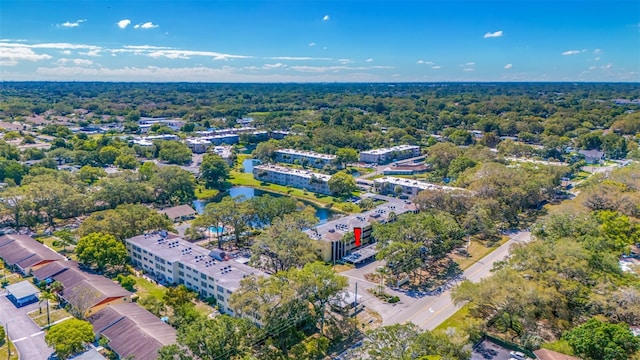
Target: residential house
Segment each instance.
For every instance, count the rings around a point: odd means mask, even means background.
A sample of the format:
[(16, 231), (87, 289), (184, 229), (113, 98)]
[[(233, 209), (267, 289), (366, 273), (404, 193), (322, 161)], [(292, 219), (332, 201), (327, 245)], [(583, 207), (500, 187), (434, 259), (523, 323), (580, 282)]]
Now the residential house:
[(24, 275), (29, 275), (32, 271), (55, 261), (65, 260), (66, 258), (27, 235), (8, 234), (0, 236), (0, 256), (11, 269), (19, 272)]

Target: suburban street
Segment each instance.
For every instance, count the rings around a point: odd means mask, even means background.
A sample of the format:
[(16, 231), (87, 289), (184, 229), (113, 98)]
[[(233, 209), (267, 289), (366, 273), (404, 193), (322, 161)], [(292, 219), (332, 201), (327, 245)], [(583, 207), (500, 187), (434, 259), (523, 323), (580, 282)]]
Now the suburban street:
[[(383, 303), (365, 290), (378, 285), (364, 279), (364, 274), (374, 272), (377, 266), (381, 266), (381, 262), (375, 262), (362, 267), (340, 273), (348, 277), (350, 284), (350, 291), (354, 292), (356, 282), (358, 286), (358, 295), (362, 296), (362, 302), (367, 306), (381, 315), (383, 325), (411, 322), (424, 329), (432, 330), (454, 314), (460, 308), (452, 303), (450, 289), (455, 283), (433, 294), (409, 294), (387, 288), (386, 292), (400, 297), (401, 301), (396, 304)], [(526, 231), (521, 231), (512, 235), (508, 241), (464, 271), (462, 279), (466, 279), (475, 282), (491, 275), (491, 270), (495, 262), (505, 259), (508, 255), (510, 247), (514, 244), (530, 241), (530, 233)]]
[(6, 298), (6, 291), (3, 290), (0, 294), (0, 322), (3, 326), (8, 325), (8, 335), (18, 350), (20, 359), (31, 360), (46, 360), (54, 350), (46, 345), (44, 338), (44, 332), (25, 314), (38, 309), (38, 303), (31, 304), (18, 309)]

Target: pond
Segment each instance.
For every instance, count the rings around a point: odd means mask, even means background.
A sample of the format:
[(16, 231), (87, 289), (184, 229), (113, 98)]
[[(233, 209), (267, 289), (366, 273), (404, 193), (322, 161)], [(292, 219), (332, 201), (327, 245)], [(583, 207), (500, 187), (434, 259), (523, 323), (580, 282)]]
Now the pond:
[[(256, 196), (261, 196), (267, 194), (274, 197), (282, 196), (281, 194), (264, 191), (262, 190), (244, 186), (235, 186), (230, 188), (228, 192), (228, 196), (235, 197), (243, 196), (247, 199), (250, 199)], [(313, 204), (309, 204), (316, 209), (316, 217), (318, 217), (320, 224), (326, 223), (334, 214), (330, 209), (318, 207)], [(204, 208), (209, 201), (203, 200), (195, 200), (192, 205), (196, 211), (200, 214), (204, 211)]]
[(246, 159), (242, 162), (244, 174), (245, 173), (252, 173), (253, 171), (253, 167), (256, 165), (260, 164), (260, 160), (254, 159)]

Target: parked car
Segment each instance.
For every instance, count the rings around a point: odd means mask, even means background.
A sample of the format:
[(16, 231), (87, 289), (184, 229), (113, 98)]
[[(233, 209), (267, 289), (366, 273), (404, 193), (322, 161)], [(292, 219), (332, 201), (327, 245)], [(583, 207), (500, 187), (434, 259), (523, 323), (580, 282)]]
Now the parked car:
[(524, 353), (515, 351), (511, 351), (510, 354), (510, 359), (521, 360), (526, 360), (527, 358), (527, 357)]

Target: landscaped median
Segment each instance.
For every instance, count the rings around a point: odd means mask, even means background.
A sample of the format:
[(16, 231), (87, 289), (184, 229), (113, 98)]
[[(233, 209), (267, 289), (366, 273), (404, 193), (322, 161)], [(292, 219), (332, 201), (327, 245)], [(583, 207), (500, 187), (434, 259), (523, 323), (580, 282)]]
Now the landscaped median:
[(72, 318), (72, 315), (68, 313), (65, 309), (61, 308), (54, 308), (58, 304), (49, 304), (49, 321), (48, 323), (47, 316), (46, 304), (40, 304), (40, 309), (31, 312), (27, 314), (41, 329), (44, 329), (59, 322)]

